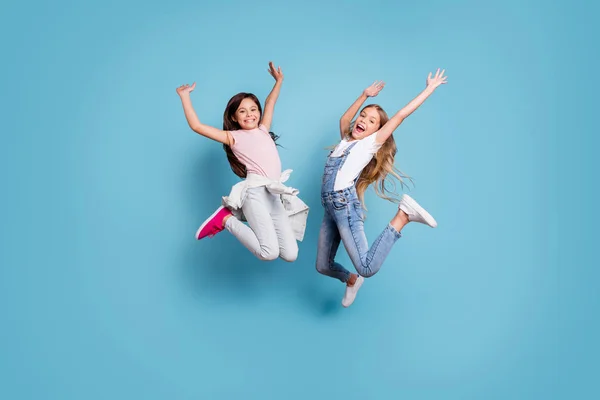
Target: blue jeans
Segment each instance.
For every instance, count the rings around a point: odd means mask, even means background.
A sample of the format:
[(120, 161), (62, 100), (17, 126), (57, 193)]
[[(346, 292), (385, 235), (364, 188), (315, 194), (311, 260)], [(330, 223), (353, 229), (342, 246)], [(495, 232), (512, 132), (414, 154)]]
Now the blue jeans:
[(388, 224), (381, 234), (376, 238), (370, 248), (364, 232), (364, 214), (354, 186), (339, 191), (322, 192), (321, 199), (325, 212), (319, 235), (316, 269), (322, 274), (336, 278), (346, 283), (351, 273), (333, 260), (342, 241), (358, 274), (364, 277), (369, 277), (378, 272), (394, 244), (402, 235)]

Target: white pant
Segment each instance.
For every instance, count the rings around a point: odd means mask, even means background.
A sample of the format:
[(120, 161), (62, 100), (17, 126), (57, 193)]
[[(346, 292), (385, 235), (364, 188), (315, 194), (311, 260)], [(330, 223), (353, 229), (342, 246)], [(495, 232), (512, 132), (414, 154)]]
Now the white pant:
[(243, 212), (248, 225), (234, 217), (230, 217), (224, 227), (257, 257), (262, 260), (274, 260), (279, 257), (286, 261), (291, 262), (296, 260), (298, 253), (298, 245), (288, 217), (279, 195), (271, 194), (264, 186), (248, 189), (242, 207)]

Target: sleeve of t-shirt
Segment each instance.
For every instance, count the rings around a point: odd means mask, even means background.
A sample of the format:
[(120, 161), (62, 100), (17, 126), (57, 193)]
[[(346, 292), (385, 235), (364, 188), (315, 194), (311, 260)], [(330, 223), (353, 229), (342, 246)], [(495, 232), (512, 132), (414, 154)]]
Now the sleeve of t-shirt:
[(377, 132), (376, 132), (364, 139), (363, 139), (361, 144), (364, 146), (365, 151), (366, 151), (371, 154), (375, 154), (381, 147), (383, 145), (377, 142), (376, 141)]
[(258, 128), (262, 131), (268, 134), (269, 134), (269, 133), (265, 125), (261, 124), (260, 124)]
[(234, 142), (231, 148), (236, 148), (240, 141), (240, 137), (239, 133), (241, 133), (237, 130), (233, 131), (229, 131), (230, 134), (233, 139)]

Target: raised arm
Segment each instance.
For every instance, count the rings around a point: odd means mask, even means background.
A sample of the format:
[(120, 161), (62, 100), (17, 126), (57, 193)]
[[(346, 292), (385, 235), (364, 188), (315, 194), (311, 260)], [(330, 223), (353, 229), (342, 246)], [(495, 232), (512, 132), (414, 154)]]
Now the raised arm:
[(213, 140), (226, 144), (231, 145), (229, 141), (229, 135), (224, 131), (201, 123), (193, 107), (190, 94), (195, 88), (195, 82), (191, 86), (187, 84), (180, 86), (176, 90), (181, 99), (186, 119), (191, 129), (201, 135)]
[(272, 121), (275, 105), (279, 96), (281, 86), (283, 82), (284, 76), (282, 72), (281, 67), (275, 68), (273, 62), (269, 62), (269, 68), (268, 72), (272, 75), (276, 82), (273, 88), (267, 98), (265, 102), (265, 107), (262, 118), (261, 123), (269, 132)]
[(430, 72), (427, 79), (427, 86), (420, 94), (394, 115), (377, 133), (376, 142), (383, 143), (392, 135), (395, 130), (403, 121), (406, 118), (414, 112), (418, 107), (422, 105), (427, 98), (434, 92), (436, 88), (443, 84), (447, 83), (447, 78), (444, 74), (445, 70), (440, 71), (438, 68), (434, 78)]
[(361, 94), (350, 107), (343, 115), (340, 120), (340, 134), (342, 138), (344, 138), (349, 129), (351, 123), (353, 119), (357, 113), (368, 97), (375, 97), (382, 90), (385, 85), (385, 83), (381, 81), (375, 81), (372, 85), (365, 89)]

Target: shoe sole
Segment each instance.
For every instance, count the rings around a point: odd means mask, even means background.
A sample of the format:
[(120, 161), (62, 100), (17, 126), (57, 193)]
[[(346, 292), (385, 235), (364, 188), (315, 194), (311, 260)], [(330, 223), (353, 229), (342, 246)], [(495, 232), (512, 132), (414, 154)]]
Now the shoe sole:
[(404, 197), (404, 201), (412, 208), (422, 217), (423, 217), (429, 226), (433, 228), (437, 227), (437, 223), (435, 219), (421, 206), (411, 197), (410, 196), (405, 194)]
[(225, 207), (221, 206), (208, 218), (207, 218), (197, 231), (195, 236), (197, 240), (201, 240), (200, 239), (199, 237), (200, 233), (207, 224)]
[(344, 305), (342, 301), (342, 306), (346, 308), (353, 304), (356, 298), (356, 296), (360, 288), (364, 282), (364, 278), (360, 277), (363, 279), (357, 279), (357, 281), (354, 286), (358, 285), (356, 288), (355, 296), (351, 303), (347, 305)]

